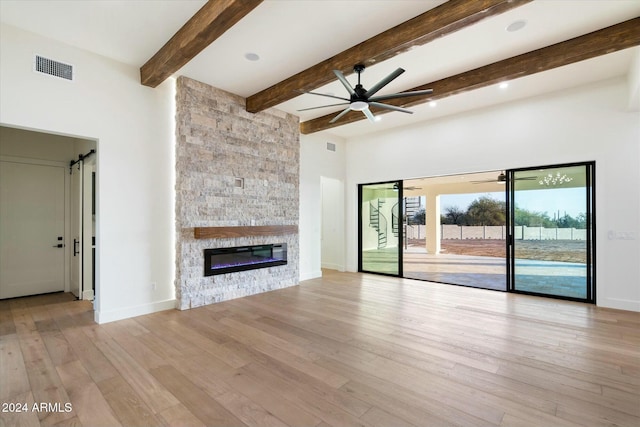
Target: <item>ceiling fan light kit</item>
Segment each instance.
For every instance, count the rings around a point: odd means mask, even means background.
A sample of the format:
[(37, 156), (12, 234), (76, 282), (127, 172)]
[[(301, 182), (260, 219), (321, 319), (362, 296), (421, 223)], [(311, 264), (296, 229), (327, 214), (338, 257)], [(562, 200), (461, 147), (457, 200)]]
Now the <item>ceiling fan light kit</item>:
[(355, 87), (351, 85), (340, 70), (332, 70), (337, 78), (343, 85), (349, 94), (349, 98), (313, 92), (299, 90), (302, 93), (323, 96), (346, 101), (341, 103), (308, 108), (297, 110), (300, 111), (306, 111), (321, 108), (346, 105), (346, 108), (332, 119), (329, 123), (334, 123), (350, 111), (361, 111), (373, 124), (377, 119), (370, 110), (371, 105), (377, 108), (412, 114), (412, 111), (404, 108), (379, 102), (400, 98), (414, 96), (431, 94), (433, 89), (397, 93), (393, 94), (378, 96), (374, 96), (377, 92), (390, 83), (404, 72), (404, 69), (399, 68), (380, 81), (368, 90), (363, 87), (360, 78), (366, 67), (362, 64), (358, 64), (354, 66), (354, 71), (358, 77), (358, 81)]
[(355, 101), (350, 104), (350, 109), (356, 111), (362, 111), (369, 108), (369, 104), (365, 102), (361, 101)]

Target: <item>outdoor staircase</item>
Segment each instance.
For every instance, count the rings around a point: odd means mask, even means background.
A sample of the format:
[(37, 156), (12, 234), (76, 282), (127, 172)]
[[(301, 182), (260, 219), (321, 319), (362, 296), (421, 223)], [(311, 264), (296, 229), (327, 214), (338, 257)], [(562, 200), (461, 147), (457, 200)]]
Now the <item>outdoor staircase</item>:
[(408, 197), (404, 199), (404, 225), (411, 225), (411, 220), (416, 213), (422, 208), (420, 197)]
[(392, 222), (392, 232), (395, 237), (398, 237), (399, 233), (399, 222), (398, 203), (396, 203), (392, 208), (391, 212)]
[[(398, 237), (401, 224), (405, 227), (411, 224), (411, 219), (422, 207), (420, 197), (409, 197), (403, 199), (404, 211), (404, 217), (401, 219), (400, 205), (396, 203), (391, 209), (392, 233), (395, 237)], [(378, 234), (378, 249), (386, 248), (388, 240), (388, 230), (387, 232), (388, 220), (381, 212), (381, 207), (385, 202), (384, 198), (375, 200), (370, 202), (369, 216), (369, 226), (375, 229)]]
[(370, 222), (369, 226), (374, 228), (378, 234), (378, 249), (386, 248), (387, 242), (387, 220), (385, 216), (380, 213), (380, 208), (383, 203), (384, 205), (384, 200), (377, 199), (377, 207), (371, 200), (369, 214), (370, 212)]
[(403, 199), (404, 205), (404, 216), (403, 221), (404, 229), (404, 240), (405, 250), (408, 246), (408, 227), (412, 227), (414, 225), (411, 222), (415, 214), (422, 208), (421, 201), (421, 197), (408, 197)]

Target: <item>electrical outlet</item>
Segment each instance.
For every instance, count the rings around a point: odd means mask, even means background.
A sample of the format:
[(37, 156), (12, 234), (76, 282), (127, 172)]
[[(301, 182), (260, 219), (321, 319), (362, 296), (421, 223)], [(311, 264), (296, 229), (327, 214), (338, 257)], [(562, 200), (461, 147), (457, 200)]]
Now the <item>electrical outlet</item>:
[(157, 286), (156, 282), (152, 282), (151, 285), (152, 290), (155, 291), (157, 290)]

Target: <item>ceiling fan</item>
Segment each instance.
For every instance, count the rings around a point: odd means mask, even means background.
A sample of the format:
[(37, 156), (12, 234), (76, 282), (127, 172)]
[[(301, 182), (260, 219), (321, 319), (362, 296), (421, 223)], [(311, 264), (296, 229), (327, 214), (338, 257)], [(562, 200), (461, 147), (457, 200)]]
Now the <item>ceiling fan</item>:
[(413, 114), (410, 110), (392, 105), (381, 103), (381, 101), (414, 96), (431, 94), (434, 91), (431, 89), (398, 93), (378, 96), (373, 96), (381, 89), (403, 73), (405, 69), (399, 68), (372, 87), (368, 90), (363, 87), (360, 80), (361, 74), (365, 69), (364, 64), (358, 64), (353, 67), (358, 76), (358, 82), (355, 88), (348, 82), (343, 73), (339, 70), (333, 70), (333, 72), (349, 93), (350, 97), (348, 98), (315, 92), (301, 91), (298, 92), (328, 97), (345, 101), (341, 103), (302, 109), (297, 111), (304, 111), (328, 107), (344, 105), (348, 105), (345, 109), (333, 118), (329, 123), (334, 123), (350, 111), (361, 111), (372, 122), (376, 121), (374, 116), (368, 107), (373, 106), (379, 108)]
[[(422, 188), (423, 187), (411, 186), (402, 186), (403, 190), (421, 190)], [(385, 189), (390, 189), (396, 191), (400, 190), (399, 189), (399, 185), (396, 183), (394, 183), (392, 187), (385, 187)]]
[[(493, 182), (501, 184), (505, 184), (507, 180), (507, 176), (503, 170), (497, 177), (496, 179), (483, 180), (475, 181), (469, 181), (474, 184), (487, 183)], [(523, 177), (515, 178), (515, 180), (534, 180), (538, 178), (534, 176), (530, 176), (532, 177)]]
[(405, 190), (410, 190), (408, 191), (415, 190), (422, 190), (422, 187), (412, 186), (407, 186), (402, 188)]

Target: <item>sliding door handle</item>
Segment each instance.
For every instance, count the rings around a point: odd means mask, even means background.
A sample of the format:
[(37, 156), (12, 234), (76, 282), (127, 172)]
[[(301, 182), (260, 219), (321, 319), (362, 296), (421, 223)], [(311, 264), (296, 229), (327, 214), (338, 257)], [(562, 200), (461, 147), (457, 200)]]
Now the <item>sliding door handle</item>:
[(73, 255), (74, 257), (78, 255), (79, 253), (79, 240), (74, 238), (74, 244)]

